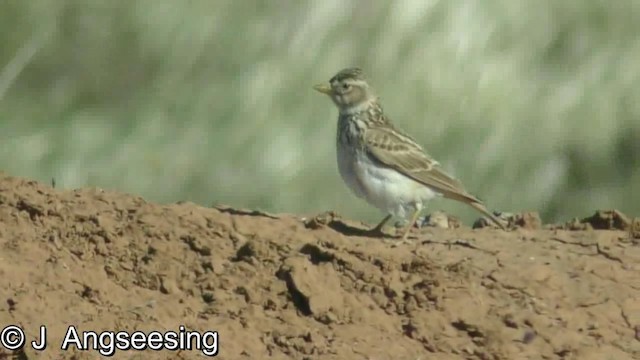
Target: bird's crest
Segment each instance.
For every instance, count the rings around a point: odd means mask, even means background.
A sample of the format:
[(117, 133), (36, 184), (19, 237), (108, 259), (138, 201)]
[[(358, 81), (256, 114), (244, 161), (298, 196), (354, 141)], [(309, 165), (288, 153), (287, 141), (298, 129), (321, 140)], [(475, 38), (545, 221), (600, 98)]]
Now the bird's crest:
[(342, 70), (335, 75), (330, 81), (332, 83), (336, 81), (341, 81), (345, 79), (351, 79), (364, 80), (364, 76), (363, 71), (359, 68), (353, 67), (355, 68), (347, 68)]

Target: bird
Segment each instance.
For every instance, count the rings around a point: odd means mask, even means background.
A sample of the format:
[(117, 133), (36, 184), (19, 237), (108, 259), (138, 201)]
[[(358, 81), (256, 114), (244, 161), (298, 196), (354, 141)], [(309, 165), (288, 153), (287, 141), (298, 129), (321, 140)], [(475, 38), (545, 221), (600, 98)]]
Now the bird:
[(399, 243), (406, 243), (410, 230), (415, 224), (419, 215), (429, 201), (435, 198), (442, 197), (464, 203), (472, 207), (490, 219), (502, 229), (506, 230), (505, 226), (495, 215), (491, 213), (480, 199), (466, 191), (461, 182), (444, 171), (439, 162), (433, 158), (410, 136), (396, 126), (383, 110), (380, 99), (368, 82), (362, 69), (357, 67), (342, 69), (327, 82), (312, 86), (315, 90), (329, 97), (338, 109), (336, 148), (338, 170), (343, 180), (355, 195), (386, 214), (379, 224), (367, 231), (372, 235), (384, 237), (383, 227), (393, 217), (409, 220)]

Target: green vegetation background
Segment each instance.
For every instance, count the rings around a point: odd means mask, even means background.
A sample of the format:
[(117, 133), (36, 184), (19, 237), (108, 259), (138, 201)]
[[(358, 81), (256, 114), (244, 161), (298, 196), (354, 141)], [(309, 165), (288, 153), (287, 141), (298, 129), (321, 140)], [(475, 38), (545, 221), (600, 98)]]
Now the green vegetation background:
[[(509, 211), (538, 210), (547, 222), (589, 215), (596, 209), (617, 208), (631, 215), (640, 215), (640, 2), (635, 0), (599, 1), (594, 0), (380, 1), (193, 1), (147, 0), (126, 1), (0, 0), (0, 170), (46, 182), (54, 177), (59, 188), (94, 186), (139, 194), (150, 200), (165, 202), (188, 200), (204, 205), (222, 203), (281, 212), (311, 213), (333, 208), (350, 217), (376, 222), (380, 214), (350, 194), (339, 178), (335, 163), (335, 107), (310, 88), (344, 67), (356, 65), (366, 70), (388, 113), (398, 125), (412, 134), (474, 193), (486, 200), (491, 208)], [(437, 200), (431, 208), (454, 212), (469, 221), (477, 215), (462, 205)]]

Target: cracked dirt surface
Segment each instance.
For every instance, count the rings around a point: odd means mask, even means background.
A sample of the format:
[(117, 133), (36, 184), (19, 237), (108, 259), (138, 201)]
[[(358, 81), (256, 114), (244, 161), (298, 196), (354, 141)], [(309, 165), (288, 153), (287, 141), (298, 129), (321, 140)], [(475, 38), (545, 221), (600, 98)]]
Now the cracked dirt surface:
[[(69, 324), (81, 330), (176, 331), (180, 325), (197, 331), (216, 330), (219, 335), (219, 359), (404, 359), (640, 359), (640, 245), (631, 225), (625, 230), (516, 229), (509, 232), (463, 227), (450, 229), (424, 228), (413, 231), (414, 244), (392, 248), (388, 242), (364, 236), (362, 224), (341, 220), (330, 214), (330, 221), (312, 221), (291, 215), (278, 215), (222, 207), (206, 208), (190, 203), (158, 205), (130, 195), (93, 189), (60, 191), (43, 184), (0, 174), (0, 317), (3, 327), (11, 323), (25, 328), (29, 341), (35, 338), (39, 325), (47, 325), (49, 345), (45, 352), (0, 350), (0, 359), (99, 359), (97, 351), (59, 350), (60, 344)], [(201, 351), (164, 351), (115, 351), (117, 359), (202, 359)]]

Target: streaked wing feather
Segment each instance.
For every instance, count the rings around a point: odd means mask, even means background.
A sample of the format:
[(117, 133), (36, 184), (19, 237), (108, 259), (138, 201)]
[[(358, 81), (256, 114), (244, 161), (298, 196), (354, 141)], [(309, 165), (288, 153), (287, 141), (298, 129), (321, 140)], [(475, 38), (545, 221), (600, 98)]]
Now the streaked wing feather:
[(467, 193), (460, 182), (444, 172), (437, 161), (428, 156), (421, 147), (412, 139), (391, 126), (380, 126), (367, 129), (365, 136), (366, 151), (370, 157), (379, 162), (398, 171), (407, 176), (441, 193), (446, 197), (463, 201), (480, 202), (477, 198)]

